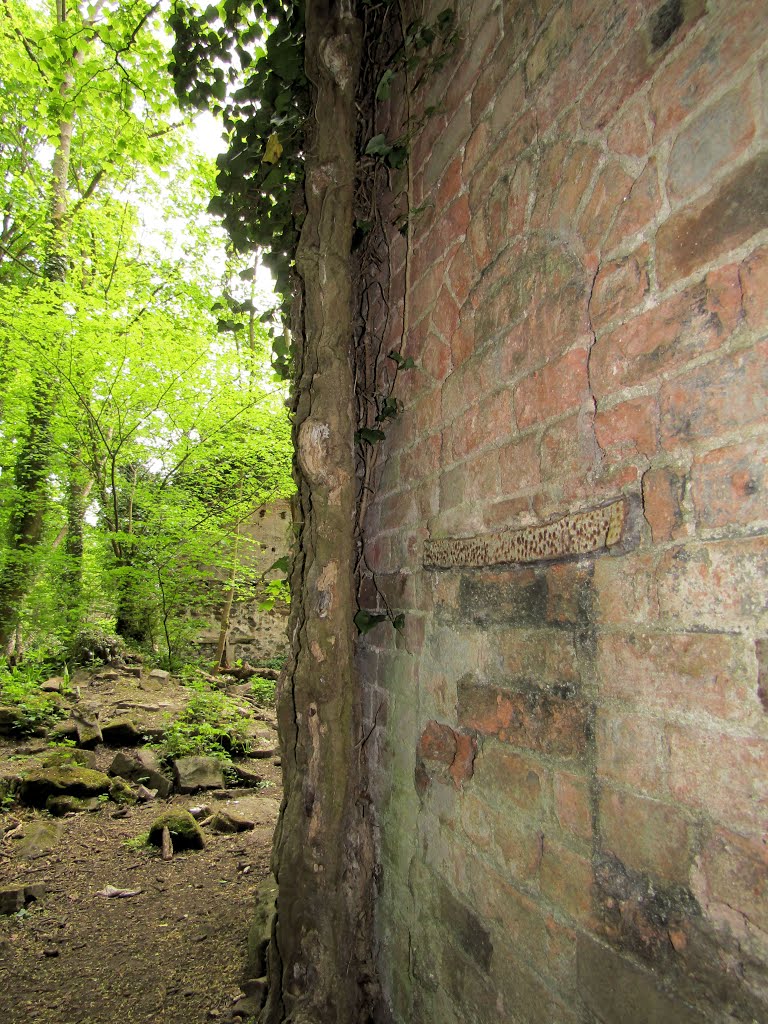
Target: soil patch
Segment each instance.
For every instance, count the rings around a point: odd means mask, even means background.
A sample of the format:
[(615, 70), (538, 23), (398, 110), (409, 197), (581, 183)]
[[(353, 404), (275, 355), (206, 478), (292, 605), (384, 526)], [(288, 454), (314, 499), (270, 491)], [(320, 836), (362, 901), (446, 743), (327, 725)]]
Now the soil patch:
[[(95, 810), (53, 818), (46, 812), (14, 805), (0, 813), (0, 887), (18, 886), (38, 895), (14, 914), (0, 916), (0, 1020), (5, 1024), (186, 1024), (232, 1020), (232, 1006), (239, 997), (256, 888), (268, 875), (273, 833), (281, 799), (279, 759), (265, 757), (239, 762), (262, 778), (257, 786), (181, 795), (124, 808), (104, 799)], [(175, 853), (171, 860), (163, 860), (159, 850), (136, 844), (159, 814), (171, 808), (189, 809), (205, 821), (222, 812), (254, 822), (254, 829), (224, 835), (204, 825), (205, 849)], [(163, 714), (182, 707), (186, 698), (184, 688), (170, 680), (153, 690), (150, 701), (137, 679), (94, 679), (88, 674), (78, 682), (99, 707), (101, 720), (106, 720), (117, 704), (141, 703), (141, 728), (155, 730)], [(0, 741), (0, 777), (17, 774), (40, 763), (48, 751), (43, 741)], [(105, 772), (119, 748), (96, 746), (96, 767)], [(260, 735), (275, 735), (270, 713), (258, 713)], [(48, 825), (40, 843), (33, 842), (41, 822)], [(109, 895), (115, 889), (132, 895)], [(202, 804), (211, 812), (199, 814)]]

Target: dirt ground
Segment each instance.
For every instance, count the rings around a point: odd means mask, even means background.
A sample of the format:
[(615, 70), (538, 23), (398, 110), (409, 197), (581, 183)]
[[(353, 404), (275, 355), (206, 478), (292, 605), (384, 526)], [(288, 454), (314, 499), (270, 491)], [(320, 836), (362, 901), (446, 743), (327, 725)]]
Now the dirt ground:
[[(16, 804), (0, 813), (0, 887), (41, 884), (46, 891), (19, 912), (0, 916), (0, 1023), (5, 1024), (185, 1024), (233, 1020), (233, 1005), (241, 995), (248, 926), (252, 917), (256, 887), (268, 874), (272, 838), (280, 803), (280, 759), (274, 756), (243, 762), (262, 776), (260, 786), (182, 795), (125, 808), (106, 801), (94, 812), (71, 814), (61, 819)], [(131, 842), (148, 831), (152, 820), (169, 806), (198, 809), (203, 804), (254, 821), (254, 830), (220, 835), (204, 829), (206, 845), (202, 851), (176, 852), (171, 860), (162, 860), (160, 852)], [(136, 703), (147, 727), (184, 702), (184, 688), (171, 681), (147, 693), (136, 680), (95, 680), (82, 685), (88, 699), (105, 707)], [(0, 741), (0, 775), (18, 774), (41, 761), (43, 741), (4, 741)], [(61, 834), (53, 848), (34, 857), (22, 856), (24, 838), (39, 821), (60, 822)], [(97, 747), (98, 769), (106, 770), (118, 748)], [(278, 741), (268, 712), (257, 726)], [(118, 897), (103, 894), (109, 886), (136, 894)]]

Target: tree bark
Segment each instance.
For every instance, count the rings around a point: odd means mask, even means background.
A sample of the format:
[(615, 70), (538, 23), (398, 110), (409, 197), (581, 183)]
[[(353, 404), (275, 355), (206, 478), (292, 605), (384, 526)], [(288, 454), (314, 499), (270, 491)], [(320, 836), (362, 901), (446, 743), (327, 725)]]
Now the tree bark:
[(360, 748), (360, 694), (354, 668), (354, 401), (351, 342), (351, 250), (355, 164), (355, 90), (361, 52), (361, 28), (350, 2), (338, 0), (309, 1), (306, 16), (306, 71), (313, 88), (314, 114), (306, 149), (306, 214), (297, 255), (297, 269), (302, 283), (296, 307), (295, 425), (298, 545), (292, 577), (291, 656), (287, 677), (279, 690), (278, 715), (283, 754), (284, 800), (276, 835), (273, 866), (278, 884), (277, 910), (269, 953), (269, 991), (260, 1024), (355, 1024), (369, 1020), (373, 989), (371, 913), (373, 860), (363, 759)]

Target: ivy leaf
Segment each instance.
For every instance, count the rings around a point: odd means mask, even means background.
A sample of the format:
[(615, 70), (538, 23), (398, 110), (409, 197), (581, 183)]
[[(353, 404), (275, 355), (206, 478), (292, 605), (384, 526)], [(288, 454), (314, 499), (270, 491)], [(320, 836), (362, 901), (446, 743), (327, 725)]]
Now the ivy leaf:
[(290, 572), (291, 566), (291, 557), (287, 555), (276, 560), (267, 571), (279, 571), (285, 573), (286, 575)]
[(416, 364), (411, 356), (405, 358), (393, 349), (387, 356), (395, 362), (399, 370), (406, 370), (414, 368)]
[(380, 101), (388, 99), (390, 95), (391, 85), (395, 72), (393, 68), (387, 68), (382, 75), (379, 81), (376, 91), (375, 98)]
[(360, 609), (354, 617), (354, 623), (360, 634), (364, 634), (368, 632), (380, 623), (386, 620), (387, 616), (382, 614), (371, 614)]
[(392, 620), (392, 624), (396, 631), (402, 632), (405, 624), (405, 617), (404, 613), (400, 613)]
[(385, 439), (386, 435), (382, 430), (367, 428), (363, 428), (357, 431), (356, 430), (354, 437), (356, 442), (364, 441), (370, 444), (372, 444)]
[(275, 164), (279, 161), (283, 151), (283, 147), (277, 133), (273, 132), (269, 137), (267, 141), (264, 154), (262, 158), (262, 163)]
[(405, 165), (408, 154), (408, 149), (404, 146), (394, 146), (386, 157), (386, 161), (391, 168), (396, 169), (400, 169)]
[(391, 152), (393, 147), (387, 140), (385, 134), (378, 134), (371, 138), (365, 148), (365, 154), (375, 156), (386, 156)]

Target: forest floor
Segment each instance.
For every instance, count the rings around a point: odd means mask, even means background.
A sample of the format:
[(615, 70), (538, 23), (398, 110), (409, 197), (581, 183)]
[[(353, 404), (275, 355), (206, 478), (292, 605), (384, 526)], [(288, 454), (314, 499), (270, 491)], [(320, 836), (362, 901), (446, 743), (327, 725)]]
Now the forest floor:
[[(104, 798), (97, 810), (58, 817), (17, 804), (0, 806), (0, 887), (41, 885), (37, 897), (15, 913), (0, 915), (0, 1021), (4, 1024), (199, 1024), (241, 1020), (236, 1014), (257, 885), (268, 876), (272, 839), (281, 799), (279, 757), (265, 756), (244, 763), (263, 778), (257, 786), (201, 792), (122, 807)], [(156, 816), (170, 807), (200, 810), (201, 804), (251, 820), (252, 830), (220, 835), (204, 828), (205, 849), (177, 853), (163, 861), (160, 851), (140, 843)], [(134, 702), (146, 728), (184, 706), (186, 689), (171, 679), (151, 687), (134, 678), (101, 679), (93, 672), (81, 677), (81, 691), (102, 708), (102, 719)], [(47, 751), (45, 740), (0, 741), (0, 776), (20, 775), (39, 764)], [(277, 744), (272, 711), (256, 714), (263, 739)], [(59, 831), (52, 845), (25, 843), (43, 823)], [(98, 770), (106, 771), (119, 748), (100, 746), (95, 749)], [(126, 892), (123, 896), (109, 895), (109, 887)]]

